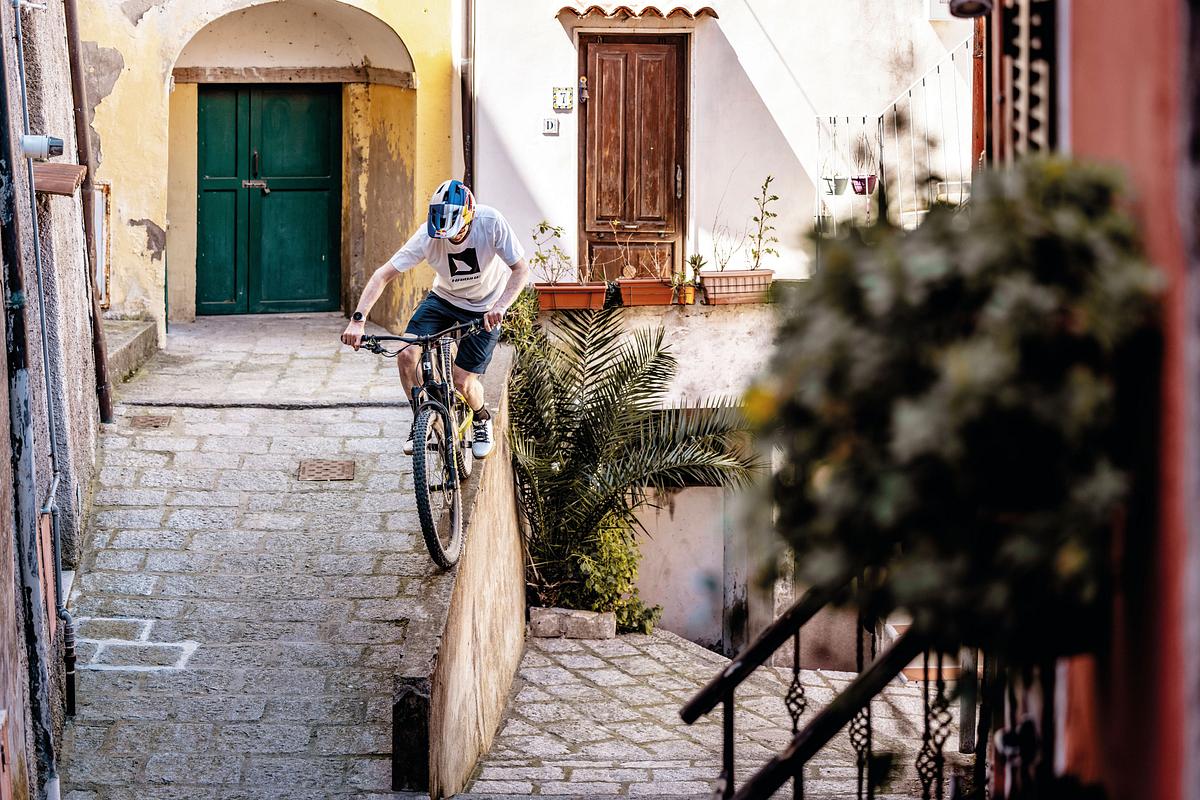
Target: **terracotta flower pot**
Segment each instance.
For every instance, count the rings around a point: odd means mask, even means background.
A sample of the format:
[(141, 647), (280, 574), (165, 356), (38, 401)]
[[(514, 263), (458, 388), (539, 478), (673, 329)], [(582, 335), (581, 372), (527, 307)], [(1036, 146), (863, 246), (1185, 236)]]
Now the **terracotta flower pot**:
[(874, 193), (877, 185), (877, 175), (873, 174), (855, 176), (850, 179), (854, 193), (860, 195), (869, 195)]
[(746, 270), (704, 271), (700, 273), (704, 290), (706, 303), (712, 305), (766, 302), (769, 289), (773, 280), (773, 270)]
[(658, 278), (622, 278), (617, 281), (620, 290), (623, 306), (670, 305), (673, 301), (673, 288), (670, 283)]
[(600, 282), (579, 284), (565, 283), (556, 284), (536, 283), (535, 288), (538, 294), (541, 310), (600, 309), (604, 307), (606, 284)]

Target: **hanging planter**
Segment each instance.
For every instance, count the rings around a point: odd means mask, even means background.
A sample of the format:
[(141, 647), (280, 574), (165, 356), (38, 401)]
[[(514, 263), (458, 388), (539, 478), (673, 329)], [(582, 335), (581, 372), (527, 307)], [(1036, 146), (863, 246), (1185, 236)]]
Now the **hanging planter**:
[(850, 180), (853, 191), (856, 195), (870, 195), (874, 194), (877, 184), (877, 175), (873, 174), (853, 176)]
[(659, 278), (619, 278), (617, 282), (621, 296), (622, 306), (633, 306), (670, 305), (673, 301), (674, 289), (669, 281)]
[(773, 277), (773, 270), (759, 269), (755, 270), (708, 270), (701, 272), (702, 283), (706, 304), (713, 305), (759, 303), (766, 302)]
[(823, 178), (826, 189), (826, 194), (831, 195), (840, 195), (844, 192), (849, 181), (848, 177), (842, 176), (828, 176)]

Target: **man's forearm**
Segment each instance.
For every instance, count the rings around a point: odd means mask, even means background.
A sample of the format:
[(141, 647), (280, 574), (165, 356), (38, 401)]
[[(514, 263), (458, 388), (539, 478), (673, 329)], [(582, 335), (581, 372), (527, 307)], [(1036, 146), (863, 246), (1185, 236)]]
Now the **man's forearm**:
[(394, 276), (399, 274), (389, 265), (385, 264), (374, 272), (364, 288), (357, 305), (356, 310), (361, 312), (366, 317), (382, 294), (386, 286)]
[(511, 267), (511, 273), (504, 290), (496, 305), (508, 308), (526, 285), (530, 274), (530, 270), (525, 260), (521, 259)]

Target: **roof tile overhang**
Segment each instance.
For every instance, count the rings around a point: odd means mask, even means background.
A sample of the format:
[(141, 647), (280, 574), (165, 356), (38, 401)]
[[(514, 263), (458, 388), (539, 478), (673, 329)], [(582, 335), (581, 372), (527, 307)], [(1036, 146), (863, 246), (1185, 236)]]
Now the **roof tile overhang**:
[(681, 6), (676, 6), (666, 10), (658, 6), (650, 5), (637, 8), (626, 5), (607, 6), (593, 4), (585, 7), (575, 6), (563, 6), (555, 15), (571, 14), (578, 18), (599, 18), (611, 20), (620, 19), (645, 19), (649, 18), (670, 19), (684, 18), (694, 20), (705, 17), (719, 18), (717, 13), (711, 6), (704, 6), (694, 10)]

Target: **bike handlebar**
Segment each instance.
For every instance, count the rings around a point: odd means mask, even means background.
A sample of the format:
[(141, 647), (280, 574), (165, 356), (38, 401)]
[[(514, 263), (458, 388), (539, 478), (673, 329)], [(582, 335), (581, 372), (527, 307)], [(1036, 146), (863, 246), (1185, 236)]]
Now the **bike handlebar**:
[(359, 346), (372, 352), (381, 348), (380, 342), (390, 341), (401, 342), (409, 345), (426, 344), (456, 332), (460, 332), (460, 337), (472, 335), (482, 330), (481, 324), (476, 321), (457, 324), (437, 333), (425, 336), (409, 335), (398, 336), (384, 335), (364, 335)]

